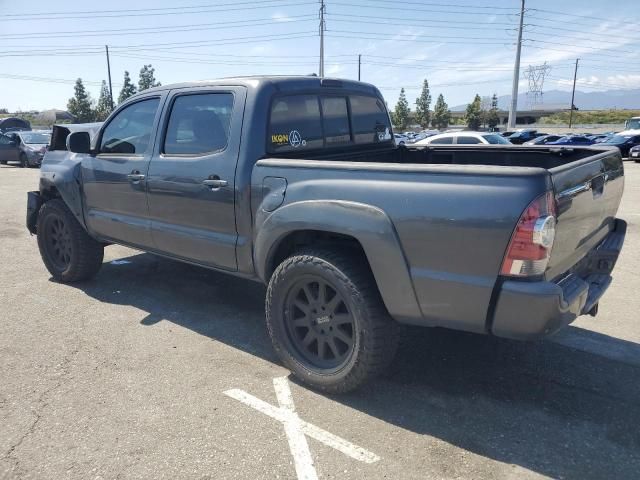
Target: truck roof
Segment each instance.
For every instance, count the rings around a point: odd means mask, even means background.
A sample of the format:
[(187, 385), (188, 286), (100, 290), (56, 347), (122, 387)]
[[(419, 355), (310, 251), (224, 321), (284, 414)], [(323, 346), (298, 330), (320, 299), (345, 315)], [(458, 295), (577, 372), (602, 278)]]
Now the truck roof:
[(263, 75), (259, 76), (249, 76), (229, 77), (217, 79), (193, 81), (170, 84), (151, 88), (138, 93), (131, 97), (132, 98), (145, 94), (173, 89), (208, 86), (233, 86), (242, 85), (254, 89), (260, 89), (268, 86), (287, 91), (326, 88), (345, 88), (351, 90), (359, 90), (371, 94), (381, 96), (380, 92), (374, 85), (363, 82), (344, 79), (332, 78), (321, 78), (315, 75), (296, 76), (290, 75)]

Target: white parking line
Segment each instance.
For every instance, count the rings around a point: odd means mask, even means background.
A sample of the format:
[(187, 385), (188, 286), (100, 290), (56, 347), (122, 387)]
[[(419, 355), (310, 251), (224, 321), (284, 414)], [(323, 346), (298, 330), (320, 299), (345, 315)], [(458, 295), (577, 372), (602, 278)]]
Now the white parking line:
[(344, 439), (299, 418), (296, 412), (287, 377), (273, 378), (274, 387), (279, 404), (279, 408), (272, 405), (239, 389), (232, 389), (224, 392), (224, 394), (239, 401), (252, 408), (270, 417), (275, 419), (283, 424), (295, 465), (297, 475), (299, 480), (313, 480), (318, 479), (305, 435), (313, 438), (335, 449), (356, 460), (370, 464), (379, 461), (380, 457), (375, 454)]

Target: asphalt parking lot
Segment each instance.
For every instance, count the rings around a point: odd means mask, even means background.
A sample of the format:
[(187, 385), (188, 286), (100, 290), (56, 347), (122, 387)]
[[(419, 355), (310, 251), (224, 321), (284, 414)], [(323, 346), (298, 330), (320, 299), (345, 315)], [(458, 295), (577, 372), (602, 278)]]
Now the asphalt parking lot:
[[(40, 259), (35, 239), (24, 228), (26, 191), (37, 188), (38, 170), (8, 166), (0, 167), (0, 345), (0, 478), (66, 479), (158, 478), (237, 479), (298, 478), (283, 421), (238, 399), (254, 397), (276, 408), (283, 401), (272, 380), (287, 375), (272, 352), (263, 317), (263, 286), (116, 246), (107, 248), (104, 267), (94, 281), (72, 287), (52, 282)], [(640, 164), (626, 162), (626, 190), (619, 215), (629, 222), (627, 241), (616, 269), (614, 283), (602, 301), (598, 317), (583, 317), (552, 340), (539, 343), (522, 343), (440, 330), (411, 330), (390, 375), (353, 394), (328, 398), (287, 380), (299, 418), (362, 448), (353, 456), (354, 446), (312, 438), (307, 441), (318, 478), (367, 479), (638, 478), (640, 467)]]

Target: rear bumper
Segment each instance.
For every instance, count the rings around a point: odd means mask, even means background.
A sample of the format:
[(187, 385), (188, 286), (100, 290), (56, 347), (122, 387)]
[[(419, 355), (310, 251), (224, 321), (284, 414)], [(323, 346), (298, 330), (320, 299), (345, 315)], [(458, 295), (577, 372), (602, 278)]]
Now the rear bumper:
[(611, 274), (623, 244), (626, 232), (626, 222), (616, 218), (615, 228), (603, 241), (588, 254), (579, 272), (569, 273), (557, 281), (525, 282), (510, 280), (503, 281), (498, 297), (490, 331), (497, 336), (525, 340), (534, 340), (554, 333), (574, 320), (579, 316), (591, 312), (612, 281)]

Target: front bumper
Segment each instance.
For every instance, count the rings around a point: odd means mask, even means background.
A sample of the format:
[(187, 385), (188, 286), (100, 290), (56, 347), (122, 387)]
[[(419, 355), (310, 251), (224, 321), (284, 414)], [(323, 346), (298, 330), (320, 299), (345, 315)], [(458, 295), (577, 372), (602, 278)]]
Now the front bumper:
[(534, 340), (554, 333), (574, 320), (579, 316), (592, 311), (612, 281), (611, 274), (623, 244), (626, 232), (626, 222), (616, 218), (615, 228), (603, 241), (588, 254), (580, 271), (569, 273), (557, 281), (526, 282), (511, 280), (503, 281), (498, 297), (491, 326), (491, 332), (497, 336), (525, 340)]

